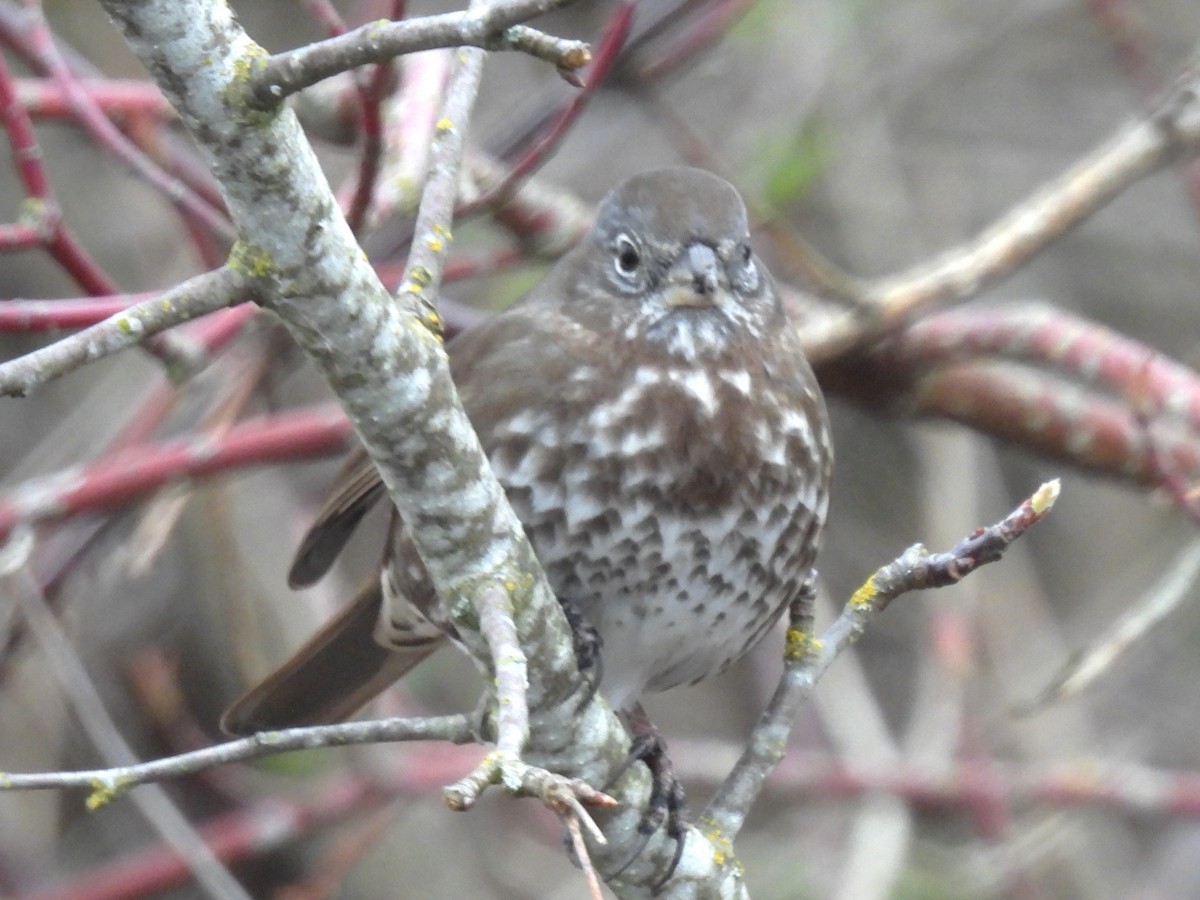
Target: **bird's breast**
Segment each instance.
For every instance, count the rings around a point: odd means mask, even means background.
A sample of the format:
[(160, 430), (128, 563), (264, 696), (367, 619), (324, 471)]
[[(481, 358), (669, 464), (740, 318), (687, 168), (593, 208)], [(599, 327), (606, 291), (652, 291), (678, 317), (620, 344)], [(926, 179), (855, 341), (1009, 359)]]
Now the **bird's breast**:
[(616, 378), (596, 370), (593, 383), (580, 375), (572, 385), (550, 386), (546, 405), (524, 409), (494, 430), (489, 450), (494, 467), (530, 537), (558, 596), (598, 629), (603, 643), (603, 693), (620, 707), (644, 692), (694, 681), (718, 671), (752, 644), (792, 597), (811, 565), (826, 507), (828, 424), (814, 384), (801, 377), (776, 377), (766, 368), (644, 366), (624, 371)]

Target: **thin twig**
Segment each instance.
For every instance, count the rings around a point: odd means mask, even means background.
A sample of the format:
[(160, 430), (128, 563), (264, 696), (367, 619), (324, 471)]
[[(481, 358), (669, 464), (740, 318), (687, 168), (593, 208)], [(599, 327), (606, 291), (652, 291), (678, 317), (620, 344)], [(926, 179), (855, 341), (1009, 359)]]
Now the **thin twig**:
[(414, 228), (414, 238), (408, 259), (405, 280), (398, 293), (411, 303), (411, 311), (440, 333), (441, 325), (436, 312), (436, 298), (439, 291), (452, 234), (453, 217), (458, 194), (458, 183), (471, 113), (480, 84), (486, 51), (464, 47), (459, 52), (454, 66), (448, 78), (440, 114), (436, 124), (433, 143), (429, 150), (429, 173), (424, 187)]
[(635, 3), (630, 0), (625, 0), (613, 11), (597, 44), (595, 57), (581, 90), (570, 99), (547, 126), (532, 146), (526, 148), (522, 155), (514, 161), (504, 180), (472, 203), (471, 207), (479, 206), (488, 207), (504, 201), (519, 182), (533, 172), (548, 159), (565, 138), (574, 124), (611, 73), (629, 36), (634, 19)]
[[(43, 155), (28, 115), (17, 100), (14, 80), (3, 58), (0, 54), (0, 121), (7, 135), (16, 169), (26, 193), (21, 224), (30, 232), (24, 236), (36, 235), (40, 243), (84, 291), (95, 294), (116, 293), (116, 285), (65, 224), (45, 166)], [(10, 235), (9, 242), (13, 241), (18, 235)]]
[(261, 732), (250, 737), (218, 744), (211, 747), (137, 764), (90, 770), (19, 774), (0, 771), (0, 791), (82, 788), (89, 790), (88, 807), (95, 808), (104, 805), (131, 788), (143, 784), (190, 775), (211, 767), (246, 761), (289, 751), (374, 743), (437, 740), (459, 744), (473, 742), (474, 734), (470, 720), (463, 714), (415, 719), (387, 719)]
[(235, 235), (229, 222), (221, 209), (215, 207), (183, 181), (171, 175), (144, 153), (116, 127), (81, 85), (57, 47), (39, 4), (30, 4), (28, 40), (39, 61), (66, 96), (75, 118), (100, 146), (107, 149), (155, 188), (188, 217), (203, 224), (210, 234), (225, 241), (232, 241)]
[[(138, 765), (132, 749), (123, 737), (105, 708), (105, 704), (89, 674), (49, 609), (32, 574), (23, 566), (11, 575), (20, 590), (22, 611), (84, 730), (101, 757), (126, 769)], [(134, 803), (158, 833), (187, 863), (199, 882), (212, 897), (250, 900), (249, 895), (216, 856), (160, 785), (152, 785), (149, 790), (135, 798)]]
[(149, 336), (198, 317), (252, 298), (254, 294), (251, 282), (227, 265), (218, 269), (195, 276), (153, 299), (135, 304), (99, 323), (60, 341), (0, 365), (0, 394), (25, 397), (36, 388), (100, 358), (141, 343)]
[(1112, 669), (1115, 662), (1188, 599), (1200, 573), (1200, 542), (1192, 541), (1173, 561), (1159, 580), (1089, 647), (1074, 654), (1036, 697), (1015, 707), (1018, 714), (1027, 715), (1039, 712), (1052, 704), (1077, 695)]
[(496, 735), (496, 748), (499, 753), (519, 757), (529, 737), (529, 717), (526, 693), (528, 684), (527, 661), (518, 641), (510, 595), (503, 585), (492, 583), (480, 592), (478, 603), (480, 630), (490, 648), (493, 662), (497, 708)]

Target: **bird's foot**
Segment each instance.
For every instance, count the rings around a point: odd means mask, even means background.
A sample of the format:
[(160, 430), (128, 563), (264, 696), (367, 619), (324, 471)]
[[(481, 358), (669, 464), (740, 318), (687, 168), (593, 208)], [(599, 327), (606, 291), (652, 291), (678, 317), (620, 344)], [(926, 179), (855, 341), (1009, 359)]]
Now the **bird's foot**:
[(665, 827), (665, 834), (675, 842), (675, 850), (669, 865), (652, 888), (655, 892), (672, 877), (682, 857), (688, 824), (685, 793), (675, 773), (665, 743), (639, 704), (626, 718), (626, 724), (633, 736), (629, 753), (610, 780), (609, 785), (619, 780), (634, 763), (643, 762), (651, 773), (651, 791), (646, 808), (638, 824), (639, 841), (630, 855), (609, 877), (616, 877), (638, 858), (659, 828)]
[(572, 631), (573, 645), (581, 680), (580, 698), (575, 709), (579, 711), (586, 707), (594, 698), (600, 686), (603, 677), (602, 640), (599, 631), (568, 605), (564, 605), (563, 609)]

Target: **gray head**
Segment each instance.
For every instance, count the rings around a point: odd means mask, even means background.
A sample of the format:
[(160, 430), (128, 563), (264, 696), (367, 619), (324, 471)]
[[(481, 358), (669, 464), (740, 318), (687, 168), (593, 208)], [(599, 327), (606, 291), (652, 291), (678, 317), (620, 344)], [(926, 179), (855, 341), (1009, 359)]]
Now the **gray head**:
[(580, 248), (577, 260), (589, 270), (584, 282), (597, 287), (580, 298), (631, 339), (643, 338), (689, 361), (723, 351), (737, 337), (760, 337), (777, 324), (778, 305), (770, 278), (750, 249), (746, 207), (735, 189), (721, 178), (696, 168), (667, 168), (633, 176), (612, 190), (601, 204), (593, 229)]

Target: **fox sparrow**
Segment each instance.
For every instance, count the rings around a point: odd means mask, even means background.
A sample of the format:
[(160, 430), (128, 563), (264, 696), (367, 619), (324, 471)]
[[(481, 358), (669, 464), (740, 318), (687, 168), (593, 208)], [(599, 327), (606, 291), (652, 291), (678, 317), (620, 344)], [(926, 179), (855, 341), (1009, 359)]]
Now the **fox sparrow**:
[[(587, 238), (558, 262), (522, 302), (448, 344), (450, 362), (463, 404), (564, 609), (599, 638), (599, 690), (616, 710), (632, 710), (643, 693), (696, 682), (721, 671), (759, 641), (799, 590), (813, 563), (826, 514), (832, 455), (826, 407), (771, 278), (748, 244), (747, 211), (735, 190), (720, 178), (696, 169), (672, 168), (634, 176), (609, 193)], [(231, 708), (222, 723), (232, 733), (335, 720), (348, 715), (439, 647), (447, 638), (432, 589), (402, 523), (394, 514), (382, 574), (287, 663)], [(294, 586), (312, 583), (326, 571), (365, 512), (384, 492), (370, 461), (360, 453), (343, 471), (339, 484), (300, 548), (289, 578)]]

